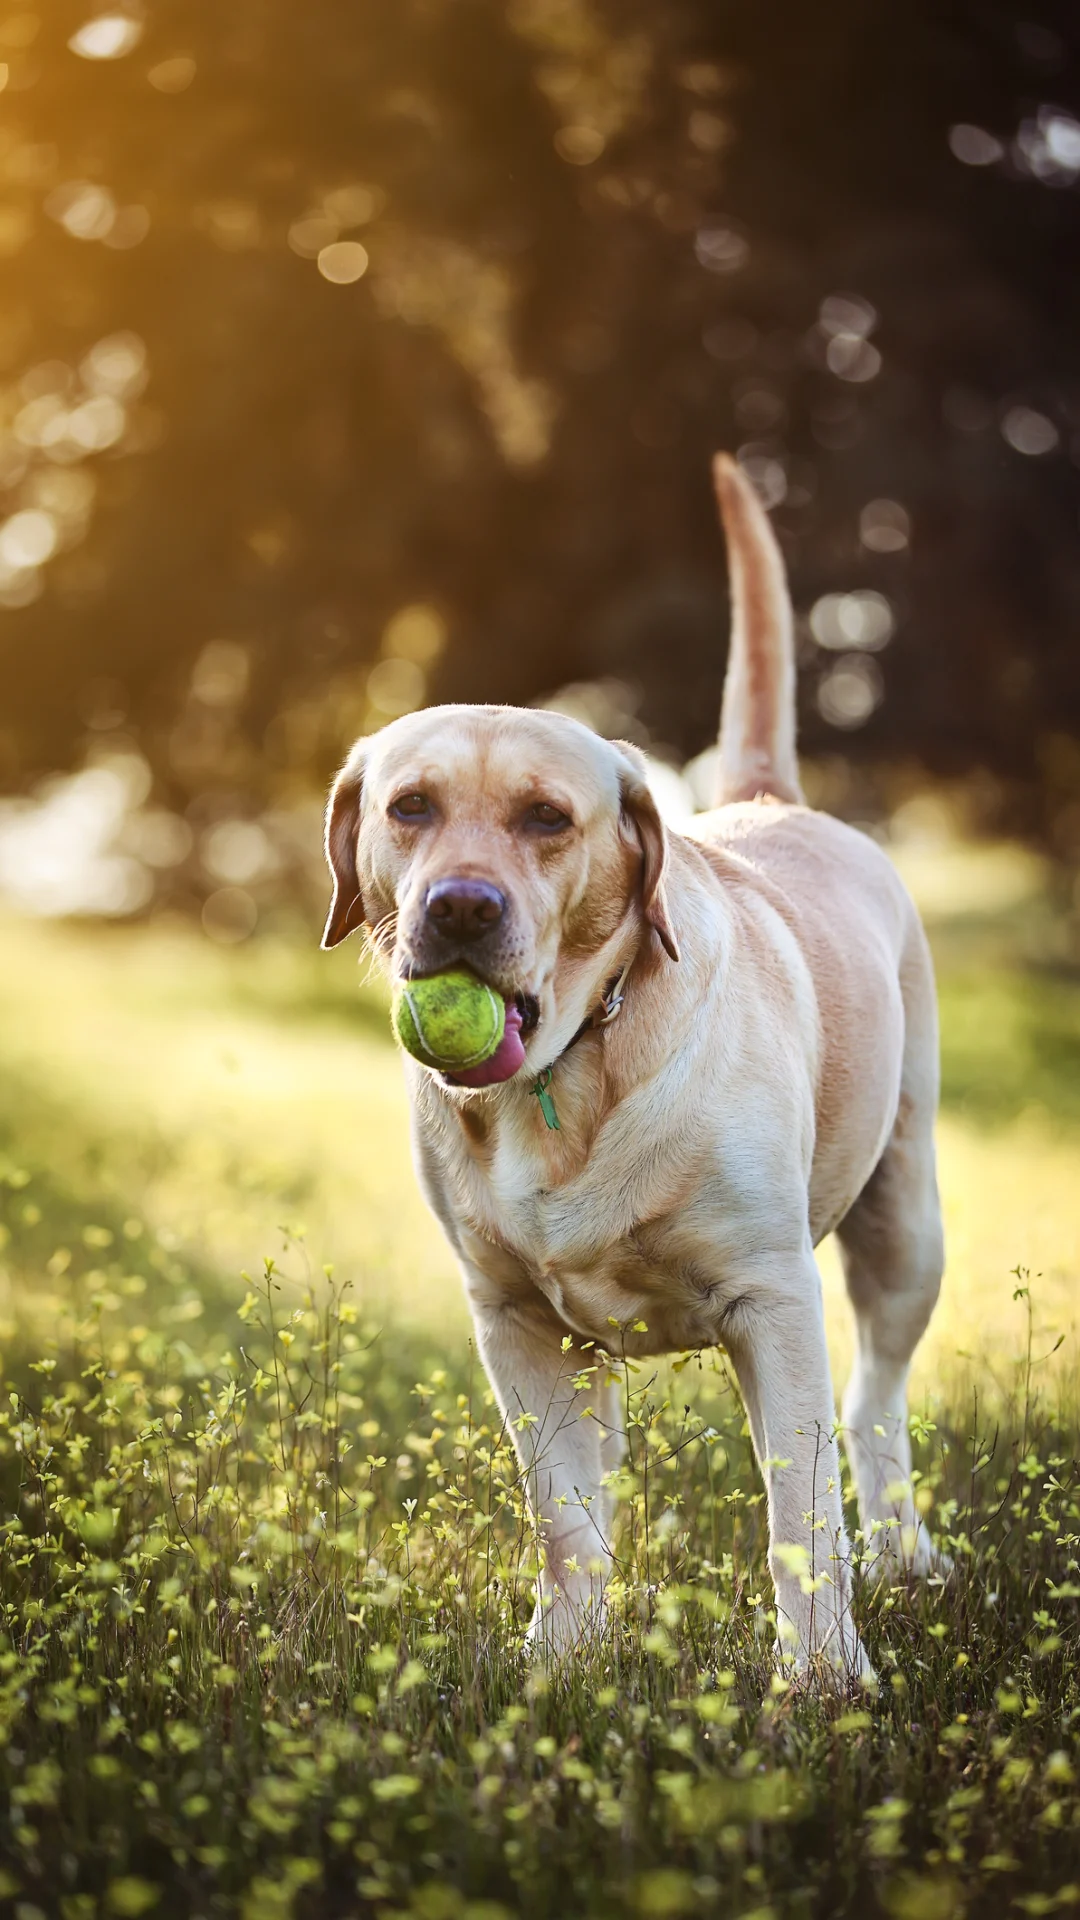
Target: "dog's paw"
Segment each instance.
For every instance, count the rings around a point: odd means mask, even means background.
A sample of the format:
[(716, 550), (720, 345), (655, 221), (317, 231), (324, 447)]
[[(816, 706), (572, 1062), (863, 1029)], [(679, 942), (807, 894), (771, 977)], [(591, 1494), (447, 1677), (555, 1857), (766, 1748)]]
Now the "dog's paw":
[(531, 1657), (545, 1660), (560, 1659), (581, 1649), (593, 1641), (603, 1632), (606, 1622), (606, 1612), (602, 1592), (589, 1591), (579, 1594), (558, 1587), (541, 1589), (525, 1638), (526, 1653)]
[(778, 1605), (780, 1665), (799, 1691), (833, 1693), (876, 1687), (877, 1678), (852, 1616), (846, 1579), (837, 1593), (826, 1597), (834, 1604), (823, 1604), (820, 1592), (811, 1608), (804, 1597), (788, 1596), (788, 1606)]
[(842, 1658), (830, 1653), (819, 1652), (783, 1662), (780, 1668), (781, 1675), (788, 1679), (793, 1696), (845, 1699), (857, 1698), (876, 1693), (879, 1685), (877, 1674), (860, 1640), (855, 1649), (849, 1649)]
[(879, 1686), (878, 1677), (862, 1648), (853, 1664), (838, 1663), (819, 1654), (794, 1668), (780, 1669), (789, 1682), (790, 1697), (839, 1702), (865, 1699), (876, 1694)]
[(894, 1521), (873, 1526), (864, 1544), (861, 1560), (863, 1577), (875, 1584), (885, 1581), (919, 1581), (932, 1577), (947, 1578), (953, 1570), (954, 1561), (932, 1538), (920, 1520), (909, 1525)]

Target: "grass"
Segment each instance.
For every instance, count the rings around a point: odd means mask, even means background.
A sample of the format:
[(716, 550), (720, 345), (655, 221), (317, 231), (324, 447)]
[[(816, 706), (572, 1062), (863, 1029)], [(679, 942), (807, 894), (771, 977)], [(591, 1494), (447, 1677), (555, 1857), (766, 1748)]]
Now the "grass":
[[(611, 1635), (551, 1675), (531, 1666), (521, 1644), (539, 1548), (524, 1510), (513, 1448), (470, 1347), (450, 1261), (411, 1184), (401, 1088), (377, 991), (357, 995), (352, 962), (276, 944), (221, 954), (179, 927), (112, 933), (7, 925), (0, 1030), (0, 1605), (0, 1774), (10, 1810), (0, 1834), (0, 1905), (21, 1920), (133, 1915), (468, 1920), (624, 1915), (943, 1920), (1068, 1912), (1080, 1903), (1080, 1406), (1073, 1301), (1080, 1264), (1076, 984), (1047, 967), (1037, 883), (995, 875), (958, 912), (955, 886), (930, 919), (942, 981), (945, 1093), (940, 1147), (951, 1256), (944, 1306), (920, 1360), (912, 1418), (920, 1502), (957, 1561), (953, 1578), (916, 1589), (859, 1584), (858, 1611), (881, 1680), (876, 1693), (820, 1703), (775, 1678), (761, 1487), (722, 1355), (636, 1371), (608, 1354), (626, 1399), (630, 1435)], [(823, 1261), (838, 1366), (848, 1337), (834, 1262)]]

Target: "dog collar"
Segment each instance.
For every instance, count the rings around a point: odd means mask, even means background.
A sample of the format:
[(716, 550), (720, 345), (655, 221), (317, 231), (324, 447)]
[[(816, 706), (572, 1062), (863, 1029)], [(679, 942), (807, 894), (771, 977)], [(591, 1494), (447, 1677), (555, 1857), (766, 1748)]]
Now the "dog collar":
[(556, 1060), (538, 1074), (530, 1090), (538, 1099), (545, 1122), (549, 1130), (561, 1130), (554, 1099), (550, 1091), (554, 1067), (588, 1032), (605, 1028), (618, 1017), (624, 1004), (626, 983), (632, 963), (628, 962), (621, 971), (609, 981), (602, 994), (598, 1005), (583, 1022)]

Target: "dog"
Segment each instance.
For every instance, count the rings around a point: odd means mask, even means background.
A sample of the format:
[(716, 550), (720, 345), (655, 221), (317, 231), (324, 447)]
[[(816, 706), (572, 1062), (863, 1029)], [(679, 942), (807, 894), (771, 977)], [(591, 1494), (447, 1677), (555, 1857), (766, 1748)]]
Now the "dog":
[(455, 1078), (406, 1059), (416, 1174), (460, 1265), (484, 1364), (520, 1457), (545, 1549), (531, 1636), (563, 1652), (602, 1614), (603, 1585), (613, 1565), (610, 1486), (623, 1451), (618, 1387), (592, 1375), (589, 1418), (572, 1381), (601, 1349), (635, 1358), (722, 1345), (733, 1363), (766, 1489), (780, 1656), (801, 1673), (856, 1679), (870, 1671), (851, 1613), (851, 1576), (816, 1244), (836, 1232), (857, 1331), (857, 1354), (841, 1417), (867, 1555), (910, 1574), (931, 1571), (936, 1553), (913, 1499), (906, 1399), (908, 1367), (937, 1299), (944, 1257), (933, 1139), (939, 1080), (936, 999), (931, 960), (916, 909), (886, 854), (866, 835), (806, 806), (796, 758), (793, 618), (783, 561), (766, 513), (740, 467), (718, 454), (713, 476), (729, 554), (733, 627), (722, 703), (716, 807), (679, 834), (664, 827), (638, 750), (548, 711), (452, 704), (406, 715), (356, 744), (331, 789), (325, 831), (334, 891), (322, 943), (330, 948), (361, 926), (396, 980), (465, 965), (506, 1000), (506, 1033), (494, 1059)]

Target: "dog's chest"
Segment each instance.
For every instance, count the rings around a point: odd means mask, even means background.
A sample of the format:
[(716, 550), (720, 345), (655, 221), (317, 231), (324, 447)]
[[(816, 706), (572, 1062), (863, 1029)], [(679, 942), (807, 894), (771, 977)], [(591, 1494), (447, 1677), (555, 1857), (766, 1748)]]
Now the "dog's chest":
[(740, 1199), (741, 1180), (737, 1154), (730, 1178), (718, 1172), (714, 1147), (681, 1139), (667, 1151), (655, 1140), (649, 1152), (620, 1152), (618, 1141), (602, 1143), (578, 1176), (553, 1189), (543, 1184), (550, 1162), (524, 1138), (507, 1131), (483, 1169), (472, 1166), (460, 1189), (464, 1218), (473, 1232), (476, 1263), (494, 1280), (511, 1271), (525, 1274), (574, 1333), (610, 1345), (617, 1329), (629, 1352), (665, 1351), (712, 1343), (719, 1337), (725, 1303), (738, 1283), (740, 1242), (752, 1232)]

